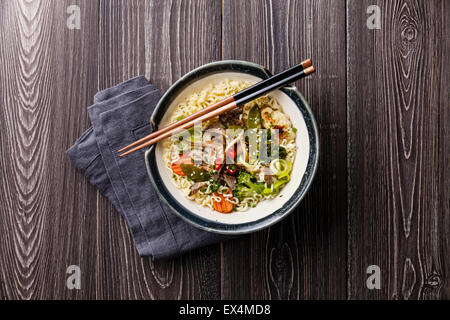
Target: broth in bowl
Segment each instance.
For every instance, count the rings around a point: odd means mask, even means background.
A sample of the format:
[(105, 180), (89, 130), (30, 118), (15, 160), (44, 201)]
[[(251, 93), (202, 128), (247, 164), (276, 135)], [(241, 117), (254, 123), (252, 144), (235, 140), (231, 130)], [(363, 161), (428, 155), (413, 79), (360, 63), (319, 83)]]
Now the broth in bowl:
[[(151, 181), (160, 198), (171, 210), (168, 215), (172, 213), (199, 228), (220, 234), (244, 234), (265, 228), (286, 217), (300, 202), (308, 190), (316, 172), (319, 149), (318, 131), (312, 112), (307, 102), (294, 86), (286, 86), (250, 102), (239, 109), (231, 110), (222, 115), (183, 131), (172, 137), (151, 146), (145, 153), (146, 166)], [(158, 103), (151, 118), (153, 130), (164, 127), (214, 103), (220, 101), (253, 84), (271, 76), (265, 68), (251, 62), (230, 60), (214, 62), (202, 66), (186, 74), (170, 87)], [(222, 155), (225, 159), (216, 162)], [(245, 136), (239, 136), (242, 129)], [(252, 131), (260, 134), (252, 135)]]
[[(291, 173), (297, 152), (296, 135), (297, 130), (293, 125), (289, 116), (285, 113), (276, 98), (266, 95), (235, 109), (176, 134), (163, 142), (162, 159), (174, 185), (178, 188), (185, 198), (217, 213), (230, 214), (237, 212), (244, 212), (256, 207), (262, 202), (272, 200), (279, 196), (283, 188), (290, 183)], [(225, 78), (218, 81), (208, 83), (204, 87), (196, 89), (177, 103), (167, 120), (167, 124), (178, 121), (252, 85), (255, 82)]]

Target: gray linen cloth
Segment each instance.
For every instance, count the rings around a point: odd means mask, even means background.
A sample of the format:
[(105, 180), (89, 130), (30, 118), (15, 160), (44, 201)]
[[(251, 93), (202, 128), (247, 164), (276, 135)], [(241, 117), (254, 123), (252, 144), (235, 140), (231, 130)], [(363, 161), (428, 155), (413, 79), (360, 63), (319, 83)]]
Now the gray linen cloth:
[(151, 256), (155, 259), (166, 259), (175, 257), (193, 249), (221, 241), (230, 238), (197, 229), (180, 218), (160, 200), (147, 175), (144, 158), (144, 149), (122, 158), (118, 156), (117, 150), (126, 145), (149, 134), (151, 130), (149, 119), (161, 95), (159, 91), (147, 81), (145, 77), (141, 76), (129, 80), (116, 86), (97, 93), (94, 98), (94, 104), (87, 109), (92, 125), (75, 143), (71, 148), (67, 150), (67, 154), (73, 163), (104, 196), (108, 198), (117, 210), (126, 220), (140, 256)]

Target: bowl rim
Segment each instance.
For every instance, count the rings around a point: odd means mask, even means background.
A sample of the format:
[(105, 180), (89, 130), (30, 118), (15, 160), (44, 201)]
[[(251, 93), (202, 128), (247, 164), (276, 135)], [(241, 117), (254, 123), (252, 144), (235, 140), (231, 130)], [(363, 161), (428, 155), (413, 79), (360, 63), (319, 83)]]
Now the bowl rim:
[[(310, 153), (308, 160), (307, 168), (297, 189), (293, 196), (280, 208), (261, 219), (239, 224), (228, 224), (212, 221), (208, 221), (187, 209), (176, 200), (171, 195), (163, 184), (156, 180), (162, 180), (157, 169), (153, 169), (158, 173), (159, 177), (155, 177), (153, 172), (152, 167), (157, 168), (155, 153), (156, 145), (152, 145), (145, 153), (145, 161), (148, 174), (153, 186), (157, 192), (159, 198), (179, 217), (198, 228), (211, 232), (220, 234), (233, 235), (246, 234), (258, 231), (269, 227), (279, 222), (289, 215), (299, 204), (304, 198), (311, 186), (317, 170), (319, 157), (320, 147), (319, 134), (316, 121), (309, 105), (307, 101), (294, 85), (285, 86), (279, 90), (288, 95), (294, 102), (302, 114), (309, 132), (310, 148)], [(196, 68), (184, 75), (171, 86), (165, 93), (159, 101), (153, 112), (150, 122), (153, 129), (157, 129), (157, 125), (162, 119), (165, 112), (170, 104), (176, 97), (175, 93), (181, 91), (193, 81), (195, 81), (218, 72), (236, 72), (247, 73), (264, 79), (271, 76), (271, 72), (262, 66), (256, 63), (239, 60), (225, 60), (208, 63)], [(304, 108), (309, 118), (309, 126), (301, 107)], [(292, 98), (296, 95), (302, 106), (297, 105), (299, 104)], [(164, 193), (169, 197), (171, 201), (164, 196)], [(288, 205), (287, 204), (294, 198), (293, 202)], [(252, 70), (245, 72), (245, 68)], [(313, 137), (314, 143), (310, 144)], [(186, 214), (179, 211), (184, 210)], [(300, 192), (300, 196), (296, 196)], [(313, 136), (311, 139), (311, 132)]]

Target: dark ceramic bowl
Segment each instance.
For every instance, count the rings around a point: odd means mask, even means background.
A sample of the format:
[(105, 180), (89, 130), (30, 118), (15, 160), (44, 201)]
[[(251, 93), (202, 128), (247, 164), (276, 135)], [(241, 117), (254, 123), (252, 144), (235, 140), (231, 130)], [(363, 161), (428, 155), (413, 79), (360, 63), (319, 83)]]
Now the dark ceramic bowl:
[[(290, 181), (282, 190), (279, 196), (272, 200), (263, 201), (255, 207), (243, 212), (234, 212), (230, 214), (221, 214), (187, 199), (183, 195), (176, 187), (172, 181), (171, 173), (164, 165), (162, 158), (162, 143), (152, 146), (145, 154), (146, 165), (150, 178), (160, 197), (173, 211), (183, 219), (197, 227), (212, 232), (224, 234), (241, 234), (253, 232), (267, 227), (285, 218), (300, 202), (308, 190), (314, 177), (317, 166), (319, 153), (319, 143), (317, 126), (310, 108), (307, 102), (296, 88), (292, 86), (287, 86), (270, 94), (278, 101), (285, 113), (289, 115), (294, 126), (297, 130), (297, 152)], [(151, 119), (152, 127), (156, 130), (160, 124), (164, 126), (170, 115), (179, 102), (193, 92), (212, 82), (221, 80), (225, 78), (229, 79), (244, 80), (256, 82), (272, 75), (263, 67), (253, 63), (242, 61), (221, 61), (204, 65), (188, 73), (179, 80), (167, 91), (158, 104)]]

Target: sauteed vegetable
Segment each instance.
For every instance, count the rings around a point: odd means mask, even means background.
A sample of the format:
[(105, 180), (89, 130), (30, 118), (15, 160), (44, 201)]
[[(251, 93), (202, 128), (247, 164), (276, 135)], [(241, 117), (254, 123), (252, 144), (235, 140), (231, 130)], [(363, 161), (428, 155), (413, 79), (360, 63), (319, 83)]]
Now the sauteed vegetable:
[[(278, 196), (284, 186), (289, 183), (296, 151), (295, 141), (297, 133), (288, 116), (284, 114), (276, 100), (268, 96), (264, 96), (252, 102), (217, 117), (165, 141), (164, 148), (164, 155), (175, 184), (184, 191), (186, 197), (225, 215), (234, 211), (242, 211), (255, 206), (261, 201), (268, 200)], [(178, 108), (171, 117), (171, 121), (176, 121), (209, 105), (250, 85), (248, 82), (224, 80), (188, 97)]]

